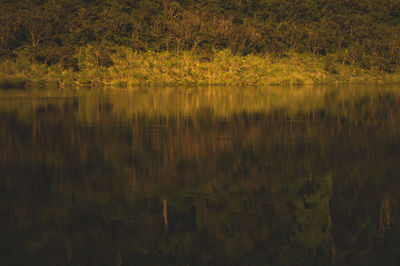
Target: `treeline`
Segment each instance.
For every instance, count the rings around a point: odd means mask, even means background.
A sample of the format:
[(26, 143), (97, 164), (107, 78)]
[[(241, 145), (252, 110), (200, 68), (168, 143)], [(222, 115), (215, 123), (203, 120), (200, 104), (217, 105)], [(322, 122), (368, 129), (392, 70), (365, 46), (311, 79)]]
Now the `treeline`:
[(188, 50), (205, 54), (222, 49), (229, 49), (235, 54), (270, 54), (282, 56), (289, 51), (329, 56), (332, 61), (345, 64), (357, 64), (366, 69), (376, 69), (393, 72), (400, 66), (400, 6), (398, 0), (202, 0), (18, 0), (0, 0), (0, 54), (2, 58), (20, 56), (29, 58), (33, 62), (52, 64), (60, 64), (66, 69), (78, 69), (77, 59), (79, 47), (83, 47), (89, 44), (95, 48), (96, 63), (105, 67), (113, 65), (110, 55), (116, 45), (130, 47), (136, 51), (177, 51)]

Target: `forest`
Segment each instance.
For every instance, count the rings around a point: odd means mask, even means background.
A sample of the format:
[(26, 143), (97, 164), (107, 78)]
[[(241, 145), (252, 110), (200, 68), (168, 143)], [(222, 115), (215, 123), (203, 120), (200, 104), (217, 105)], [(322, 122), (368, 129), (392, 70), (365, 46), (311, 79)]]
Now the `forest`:
[[(1, 13), (0, 20), (0, 61), (14, 62), (17, 58), (21, 58), (19, 64), (41, 64), (47, 66), (59, 65), (59, 70), (81, 71), (85, 66), (82, 57), (90, 58), (92, 68), (109, 68), (118, 63), (114, 56), (121, 47), (135, 53), (149, 53), (172, 52), (177, 54), (187, 51), (201, 58), (197, 62), (208, 62), (216, 52), (227, 50), (233, 56), (245, 56), (252, 55), (267, 58), (285, 58), (294, 53), (324, 57), (324, 71), (331, 74), (336, 74), (338, 65), (355, 65), (362, 69), (391, 73), (398, 71), (400, 64), (400, 6), (398, 0), (187, 0), (17, 0), (0, 0)], [(3, 65), (0, 72), (7, 72)]]

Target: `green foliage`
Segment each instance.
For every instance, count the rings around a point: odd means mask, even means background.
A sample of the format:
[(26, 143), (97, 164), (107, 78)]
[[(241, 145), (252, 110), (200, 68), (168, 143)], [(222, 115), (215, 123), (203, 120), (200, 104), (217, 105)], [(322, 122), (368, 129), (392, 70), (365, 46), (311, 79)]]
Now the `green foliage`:
[(25, 86), (26, 82), (27, 81), (23, 78), (19, 77), (12, 78), (8, 77), (0, 77), (0, 88), (22, 88)]
[(336, 67), (335, 62), (336, 64), (335, 59), (333, 56), (326, 56), (325, 59), (325, 65), (324, 69), (329, 73), (333, 74), (337, 74), (338, 73)]
[[(265, 85), (306, 85), (336, 83), (380, 82), (400, 82), (400, 76), (393, 70), (371, 65), (383, 58), (363, 56), (363, 64), (352, 64), (344, 63), (351, 59), (350, 53), (346, 50), (341, 57), (334, 54), (323, 56), (308, 54), (299, 54), (293, 51), (287, 52), (280, 56), (268, 55), (264, 56), (249, 54), (245, 56), (236, 55), (229, 49), (219, 50), (206, 54), (193, 51), (169, 52), (155, 52), (151, 50), (145, 52), (137, 51), (130, 47), (124, 46), (112, 46), (107, 43), (94, 43), (75, 50), (71, 48), (70, 50), (53, 48), (58, 52), (52, 56), (41, 54), (41, 50), (35, 50), (38, 56), (34, 63), (31, 57), (32, 47), (21, 47), (14, 52), (16, 58), (0, 61), (0, 73), (4, 76), (10, 78), (22, 78), (33, 83), (45, 81), (49, 83), (56, 83), (60, 86), (97, 84), (124, 87), (143, 84), (154, 85), (196, 85), (200, 84), (215, 85), (240, 84)], [(51, 62), (60, 57), (60, 62), (55, 64)]]
[[(20, 47), (31, 46), (30, 60), (52, 65), (61, 62), (65, 69), (72, 68), (77, 69), (77, 63), (68, 59), (71, 52), (90, 45), (94, 47), (106, 43), (111, 46), (120, 45), (132, 48), (137, 51), (175, 51), (190, 50), (204, 54), (216, 50), (230, 49), (233, 54), (275, 54), (280, 55), (291, 49), (299, 53), (311, 53), (315, 55), (323, 55), (330, 54), (343, 57), (343, 51), (348, 51), (347, 58), (343, 60), (352, 64), (358, 64), (364, 68), (392, 72), (397, 70), (400, 63), (400, 9), (397, 1), (353, 0), (343, 1), (329, 0), (325, 1), (311, 0), (304, 1), (280, 0), (266, 0), (262, 1), (248, 0), (231, 1), (185, 0), (152, 0), (142, 1), (120, 0), (105, 0), (87, 1), (81, 0), (7, 1), (0, 2), (2, 13), (0, 19), (0, 56), (9, 57)], [(108, 60), (104, 58), (96, 61)]]

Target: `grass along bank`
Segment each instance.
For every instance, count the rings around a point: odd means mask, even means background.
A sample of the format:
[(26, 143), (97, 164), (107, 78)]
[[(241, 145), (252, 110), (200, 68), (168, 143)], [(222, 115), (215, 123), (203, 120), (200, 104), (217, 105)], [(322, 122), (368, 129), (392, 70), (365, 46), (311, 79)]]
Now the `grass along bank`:
[(288, 53), (282, 57), (249, 55), (245, 56), (234, 55), (228, 50), (218, 51), (210, 55), (199, 55), (192, 52), (169, 53), (165, 52), (135, 52), (125, 47), (117, 47), (105, 55), (100, 53), (91, 46), (80, 49), (79, 53), (74, 56), (76, 63), (75, 69), (71, 68), (67, 69), (63, 68), (61, 64), (49, 65), (38, 63), (32, 63), (28, 57), (20, 56), (14, 59), (3, 60), (0, 64), (0, 87), (20, 87), (34, 85), (57, 85), (61, 87), (96, 85), (116, 86), (155, 85), (217, 85), (240, 84), (269, 85), (303, 85), (349, 83), (367, 83), (371, 82), (394, 83), (400, 82), (400, 74), (383, 72), (376, 69), (364, 69), (357, 65), (340, 63), (329, 57), (292, 53)]

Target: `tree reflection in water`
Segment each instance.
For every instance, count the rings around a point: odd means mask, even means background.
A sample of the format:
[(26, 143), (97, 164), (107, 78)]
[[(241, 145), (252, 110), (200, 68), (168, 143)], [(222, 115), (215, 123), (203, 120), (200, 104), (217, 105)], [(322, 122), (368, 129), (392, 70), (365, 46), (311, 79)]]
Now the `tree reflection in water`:
[(186, 265), (261, 265), (324, 264), (395, 265), (399, 260), (398, 242), (400, 237), (399, 226), (400, 120), (399, 114), (400, 96), (395, 88), (322, 88), (284, 89), (231, 88), (169, 89), (151, 92), (129, 91), (106, 93), (93, 90), (75, 92), (39, 91), (0, 92), (0, 211), (1, 219), (0, 258), (3, 265), (151, 265), (155, 264)]

